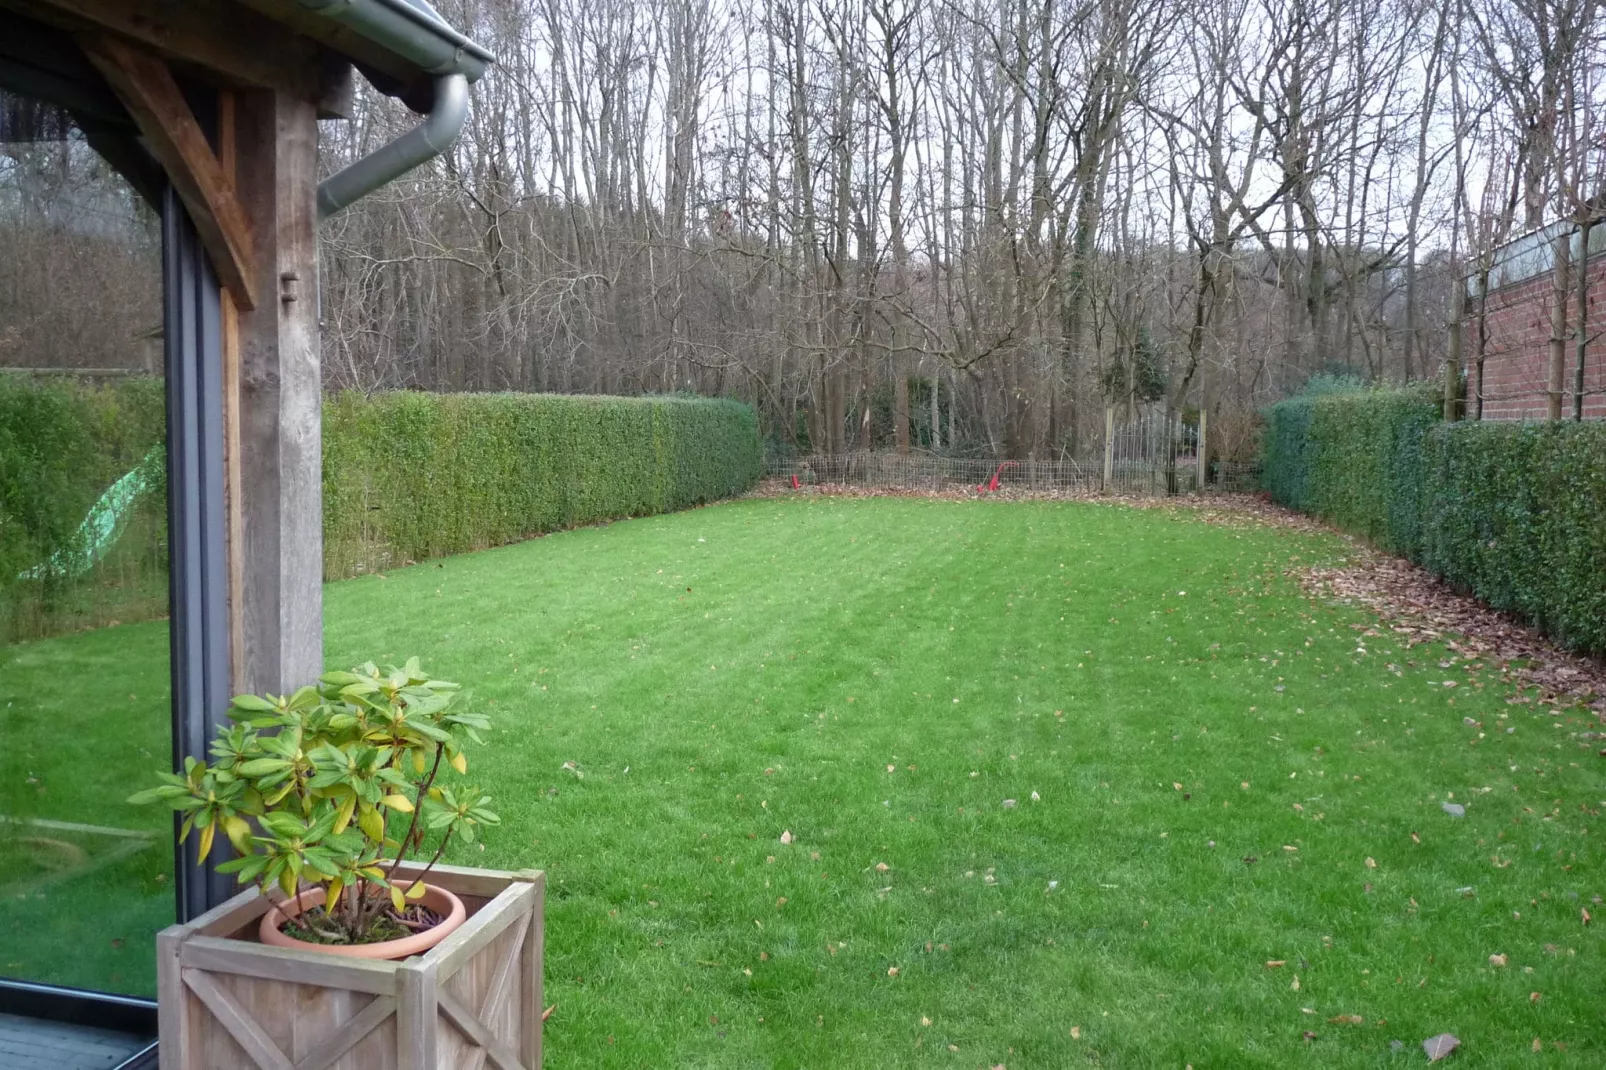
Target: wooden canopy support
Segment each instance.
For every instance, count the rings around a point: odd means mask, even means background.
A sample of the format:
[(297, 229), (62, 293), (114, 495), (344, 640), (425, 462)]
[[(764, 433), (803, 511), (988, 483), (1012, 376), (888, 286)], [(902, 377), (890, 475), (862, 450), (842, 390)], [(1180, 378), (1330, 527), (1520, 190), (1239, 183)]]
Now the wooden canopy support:
[(160, 60), (106, 34), (80, 37), (81, 47), (120, 98), (137, 125), (153, 157), (163, 166), (191, 217), (219, 279), (241, 308), (255, 309), (255, 278), (250, 227), (232, 185), (169, 68)]
[(323, 115), (348, 117), (350, 63), (336, 52), (233, 0), (0, 0), (0, 5), (75, 34), (109, 31), (152, 50), (168, 61), (184, 64), (220, 85), (240, 89), (274, 89), (319, 106)]

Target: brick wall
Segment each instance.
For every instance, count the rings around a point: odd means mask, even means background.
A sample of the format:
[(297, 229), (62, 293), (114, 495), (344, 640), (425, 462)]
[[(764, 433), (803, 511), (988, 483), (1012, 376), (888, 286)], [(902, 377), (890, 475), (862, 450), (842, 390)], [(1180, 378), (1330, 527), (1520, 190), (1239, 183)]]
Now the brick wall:
[[(1553, 297), (1551, 273), (1547, 270), (1541, 274), (1489, 291), (1486, 309), (1483, 378), (1483, 418), (1493, 420), (1545, 419), (1548, 415), (1550, 317)], [(1584, 416), (1591, 419), (1606, 419), (1606, 256), (1592, 251), (1589, 266), (1587, 349), (1585, 359)], [(1576, 340), (1571, 336), (1576, 322), (1576, 277), (1569, 286), (1563, 416), (1571, 419), (1576, 371)], [(1477, 299), (1473, 298), (1465, 326), (1463, 348), (1468, 373), (1469, 395), (1476, 391)], [(1469, 417), (1476, 411), (1476, 402), (1469, 396)]]

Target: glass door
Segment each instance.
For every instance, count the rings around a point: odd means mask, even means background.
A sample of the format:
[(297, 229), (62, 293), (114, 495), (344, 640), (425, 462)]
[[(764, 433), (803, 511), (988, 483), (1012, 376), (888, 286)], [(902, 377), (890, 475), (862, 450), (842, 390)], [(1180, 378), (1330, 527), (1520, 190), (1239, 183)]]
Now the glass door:
[(152, 190), (137, 191), (108, 158), (137, 158), (132, 132), (76, 106), (72, 111), (0, 89), (0, 978), (147, 997), (155, 992), (154, 934), (175, 919), (173, 827), (169, 811), (126, 806), (126, 797), (172, 763), (167, 456), (168, 416), (164, 363), (162, 225)]

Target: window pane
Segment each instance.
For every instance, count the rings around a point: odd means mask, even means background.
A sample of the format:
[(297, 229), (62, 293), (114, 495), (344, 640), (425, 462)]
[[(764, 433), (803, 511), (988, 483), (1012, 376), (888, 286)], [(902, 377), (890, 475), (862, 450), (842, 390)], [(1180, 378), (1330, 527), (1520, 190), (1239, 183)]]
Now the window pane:
[(0, 422), (0, 976), (142, 995), (154, 993), (153, 933), (173, 921), (172, 818), (168, 810), (129, 807), (124, 799), (171, 763), (160, 231), (158, 215), (93, 146), (130, 146), (125, 133), (92, 125), (92, 138), (66, 111), (0, 92)]

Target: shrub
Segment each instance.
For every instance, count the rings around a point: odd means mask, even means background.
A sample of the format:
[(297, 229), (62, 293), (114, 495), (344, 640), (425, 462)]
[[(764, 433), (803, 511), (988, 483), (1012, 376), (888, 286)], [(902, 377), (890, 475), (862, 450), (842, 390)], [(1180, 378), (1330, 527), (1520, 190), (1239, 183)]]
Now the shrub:
[(1520, 616), (1568, 646), (1599, 655), (1606, 654), (1606, 425), (1563, 423), (1460, 423), (1435, 427), (1424, 439), (1425, 498), (1431, 522), (1425, 525), (1421, 563), (1495, 608)]
[[(93, 384), (64, 377), (37, 377), (0, 373), (0, 605), (0, 642), (166, 612), (165, 475), (161, 449), (166, 422), (161, 380), (134, 377)], [(119, 478), (142, 466), (148, 490), (123, 511), (117, 541), (88, 569), (47, 567), (49, 562), (88, 560), (83, 521), (93, 505)]]
[(1568, 646), (1598, 655), (1606, 654), (1606, 424), (1441, 423), (1433, 387), (1392, 391), (1342, 392), (1290, 399), (1268, 409), (1263, 462), (1263, 485), (1276, 501), (1319, 517), (1419, 563), (1493, 607), (1517, 615)]
[[(325, 571), (331, 578), (405, 561), (482, 548), (578, 524), (676, 510), (750, 489), (762, 472), (755, 413), (741, 402), (685, 396), (630, 398), (506, 394), (440, 395), (405, 392), (367, 396), (351, 393), (326, 398), (323, 420)], [(0, 642), (162, 615), (167, 609), (165, 473), (161, 446), (165, 432), (164, 386), (160, 379), (122, 379), (99, 385), (64, 378), (0, 374), (0, 635)], [(147, 485), (109, 551), (81, 576), (37, 569), (56, 554), (73, 555), (86, 515), (107, 489), (142, 463)]]
[(761, 450), (754, 410), (736, 401), (679, 396), (638, 398), (511, 394), (433, 394), (398, 392), (372, 396), (348, 393), (326, 399), (324, 425), (324, 518), (326, 575), (333, 578), (395, 563), (472, 550), (600, 520), (673, 511), (749, 490), (761, 473)]

